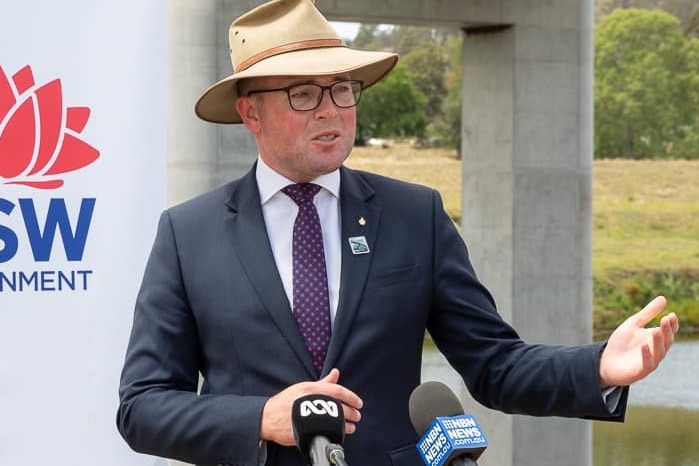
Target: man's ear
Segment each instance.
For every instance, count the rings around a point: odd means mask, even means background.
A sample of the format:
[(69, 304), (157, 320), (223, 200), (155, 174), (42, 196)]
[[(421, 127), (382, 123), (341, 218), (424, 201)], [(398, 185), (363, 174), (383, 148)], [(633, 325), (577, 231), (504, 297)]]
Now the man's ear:
[(256, 134), (260, 131), (260, 117), (257, 105), (253, 97), (247, 96), (242, 96), (237, 99), (235, 103), (235, 107), (243, 122), (251, 133)]

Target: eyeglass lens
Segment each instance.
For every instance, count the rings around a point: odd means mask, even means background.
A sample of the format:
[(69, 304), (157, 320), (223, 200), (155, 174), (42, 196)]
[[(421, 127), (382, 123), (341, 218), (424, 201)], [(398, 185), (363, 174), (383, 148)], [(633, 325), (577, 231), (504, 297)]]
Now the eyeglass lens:
[(337, 82), (329, 86), (322, 86), (315, 84), (302, 84), (288, 88), (289, 101), (292, 108), (299, 111), (313, 110), (320, 105), (323, 95), (325, 89), (329, 89), (331, 98), (333, 102), (336, 106), (345, 108), (354, 106), (358, 103), (361, 92), (361, 82), (348, 80)]

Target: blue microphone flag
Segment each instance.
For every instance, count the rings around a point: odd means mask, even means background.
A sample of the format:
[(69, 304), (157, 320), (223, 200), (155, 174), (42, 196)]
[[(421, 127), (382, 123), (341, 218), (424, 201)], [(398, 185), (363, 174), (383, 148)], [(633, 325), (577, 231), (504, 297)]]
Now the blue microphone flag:
[(488, 442), (482, 430), (475, 417), (467, 414), (456, 416), (438, 417), (434, 420), (417, 444), (418, 451), (425, 465), (430, 466), (443, 466), (453, 459), (462, 455), (467, 456), (475, 461), (488, 446)]

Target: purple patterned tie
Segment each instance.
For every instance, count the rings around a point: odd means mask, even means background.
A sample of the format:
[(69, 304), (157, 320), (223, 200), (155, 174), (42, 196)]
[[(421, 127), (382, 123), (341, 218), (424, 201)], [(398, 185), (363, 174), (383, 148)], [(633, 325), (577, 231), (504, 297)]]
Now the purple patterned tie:
[(327, 351), (331, 331), (327, 274), (320, 220), (313, 199), (321, 187), (310, 182), (286, 186), (281, 191), (292, 199), (299, 207), (293, 230), (293, 312), (300, 332), (312, 357), (314, 366), (321, 373)]

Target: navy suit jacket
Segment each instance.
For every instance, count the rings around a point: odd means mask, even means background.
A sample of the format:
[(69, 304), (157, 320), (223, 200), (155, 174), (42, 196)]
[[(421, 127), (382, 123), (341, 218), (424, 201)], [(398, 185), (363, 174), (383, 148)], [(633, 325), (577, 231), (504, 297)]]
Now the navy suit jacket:
[[(545, 416), (621, 419), (626, 406), (625, 392), (616, 413), (609, 413), (601, 398), (598, 375), (599, 344), (572, 347), (525, 344), (497, 312), (492, 297), (475, 276), (466, 247), (435, 190), (343, 167), (341, 171), (342, 265), (339, 303), (323, 375), (336, 366), (341, 372), (340, 382), (363, 398), (362, 418), (355, 434), (346, 437), (344, 445), (349, 464), (385, 466), (422, 465), (415, 448), (417, 437), (409, 418), (407, 399), (421, 380), (421, 357), (426, 329), (478, 402), (503, 412)], [(268, 398), (293, 383), (315, 379), (314, 368), (298, 331), (271, 252), (253, 169), (245, 177), (163, 212), (136, 304), (132, 332), (122, 373), (117, 423), (120, 433), (134, 450), (198, 464), (258, 465), (266, 445), (267, 465), (297, 466), (304, 463), (297, 449), (269, 443), (260, 448), (259, 431), (262, 407)], [(348, 238), (364, 237), (371, 251), (367, 254), (353, 254)]]

